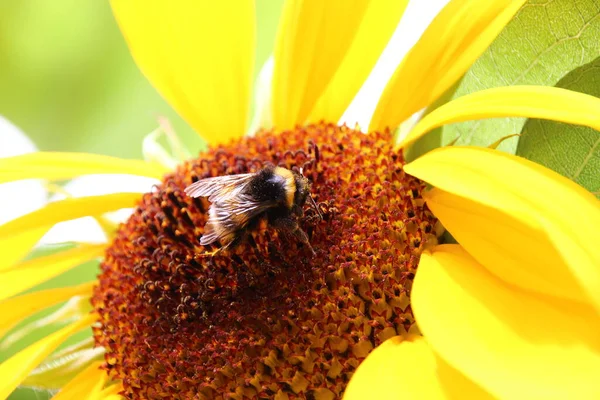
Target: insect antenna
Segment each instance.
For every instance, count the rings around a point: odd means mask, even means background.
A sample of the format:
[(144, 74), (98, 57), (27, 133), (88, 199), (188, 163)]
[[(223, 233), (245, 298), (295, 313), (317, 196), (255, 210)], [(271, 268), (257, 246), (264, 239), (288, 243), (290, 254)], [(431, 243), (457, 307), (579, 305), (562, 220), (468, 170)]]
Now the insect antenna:
[(310, 193), (309, 192), (308, 196), (310, 200), (313, 207), (316, 211), (319, 216), (320, 220), (323, 220), (323, 217), (321, 212), (318, 206)]
[[(322, 219), (323, 221), (323, 217), (321, 212), (318, 206), (315, 201), (310, 192), (308, 194), (308, 199), (309, 197), (312, 207), (314, 208), (318, 215), (321, 221)], [(303, 172), (304, 168), (302, 167), (299, 168), (299, 173), (303, 176), (304, 176)]]

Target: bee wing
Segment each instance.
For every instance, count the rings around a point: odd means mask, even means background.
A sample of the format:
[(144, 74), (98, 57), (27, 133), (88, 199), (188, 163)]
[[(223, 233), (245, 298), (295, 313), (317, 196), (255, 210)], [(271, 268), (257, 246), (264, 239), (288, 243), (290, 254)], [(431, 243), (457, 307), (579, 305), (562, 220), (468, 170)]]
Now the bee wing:
[(191, 197), (207, 197), (210, 202), (212, 203), (225, 200), (227, 198), (233, 197), (241, 191), (241, 190), (254, 174), (239, 174), (235, 175), (229, 175), (202, 179), (192, 184), (185, 188), (185, 193)]
[(227, 198), (222, 201), (218, 201), (211, 204), (209, 211), (209, 218), (204, 228), (204, 232), (200, 240), (201, 245), (208, 245), (218, 240), (222, 242), (222, 239), (228, 239), (233, 236), (236, 232), (247, 225), (250, 220), (272, 207), (277, 206), (276, 202), (257, 201), (250, 195), (241, 193), (236, 196)]

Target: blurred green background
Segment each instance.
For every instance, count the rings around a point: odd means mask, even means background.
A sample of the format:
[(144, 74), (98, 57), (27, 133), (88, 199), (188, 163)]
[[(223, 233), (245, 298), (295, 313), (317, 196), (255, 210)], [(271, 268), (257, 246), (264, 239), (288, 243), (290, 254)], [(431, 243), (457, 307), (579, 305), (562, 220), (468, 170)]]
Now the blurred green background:
[[(142, 158), (141, 143), (144, 136), (157, 127), (157, 116), (167, 116), (193, 155), (202, 147), (202, 141), (161, 98), (145, 79), (134, 64), (111, 13), (108, 1), (54, 0), (0, 1), (0, 114), (19, 126), (34, 142), (40, 150), (55, 151), (81, 151), (104, 154), (127, 158)], [(257, 2), (257, 47), (255, 75), (272, 51), (282, 0), (265, 0)], [(42, 285), (37, 289), (63, 286), (94, 279), (98, 263), (88, 263)], [(0, 349), (0, 362), (48, 332), (39, 331), (7, 349)], [(46, 399), (50, 397), (47, 393), (26, 389), (19, 389), (10, 396), (10, 400), (35, 399)]]
[[(157, 116), (165, 116), (169, 118), (191, 151), (195, 152), (201, 142), (193, 132), (160, 97), (140, 73), (130, 57), (127, 47), (112, 16), (108, 1), (52, 0), (0, 1), (0, 113), (24, 130), (41, 150), (86, 151), (130, 158), (141, 158), (141, 139), (156, 127)], [(258, 36), (255, 75), (272, 50), (282, 0), (266, 0), (257, 2)]]

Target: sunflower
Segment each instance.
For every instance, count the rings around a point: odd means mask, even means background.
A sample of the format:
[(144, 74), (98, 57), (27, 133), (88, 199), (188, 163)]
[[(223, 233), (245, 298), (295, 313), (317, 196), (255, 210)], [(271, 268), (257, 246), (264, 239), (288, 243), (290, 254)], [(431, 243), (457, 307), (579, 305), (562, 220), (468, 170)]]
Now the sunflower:
[[(401, 151), (393, 145), (392, 131), (410, 116), (432, 103), (458, 80), (519, 9), (524, 1), (452, 1), (441, 11), (395, 71), (373, 113), (367, 134), (337, 123), (366, 78), (403, 14), (407, 1), (363, 1), (350, 8), (345, 1), (289, 1), (285, 4), (276, 42), (269, 88), (255, 113), (253, 137), (248, 136), (255, 25), (252, 1), (239, 2), (235, 9), (212, 1), (184, 1), (173, 4), (135, 0), (112, 0), (112, 7), (132, 54), (145, 76), (198, 133), (212, 145), (208, 151), (171, 169), (158, 162), (142, 162), (88, 154), (39, 153), (0, 160), (3, 182), (25, 179), (63, 180), (94, 173), (122, 173), (161, 179), (161, 184), (145, 195), (126, 193), (59, 200), (0, 227), (3, 249), (0, 332), (4, 334), (20, 320), (48, 306), (66, 301), (65, 312), (55, 320), (72, 322), (0, 364), (0, 397), (7, 397), (20, 383), (27, 383), (38, 364), (51, 365), (53, 351), (69, 336), (91, 325), (95, 344), (103, 353), (103, 360), (90, 353), (85, 342), (62, 351), (62, 356), (78, 360), (75, 377), (59, 391), (56, 398), (116, 398), (120, 395), (138, 398), (341, 398), (354, 372), (375, 347), (397, 342), (396, 335), (418, 335), (409, 296), (422, 252), (435, 247), (441, 228), (422, 195), (426, 184), (405, 172), (430, 180), (415, 168), (406, 170)], [(232, 251), (209, 258), (199, 242), (207, 216), (208, 202), (184, 196), (184, 188), (199, 178), (253, 172), (266, 162), (302, 170), (313, 181), (313, 195), (324, 218), (307, 213), (300, 223), (317, 255), (312, 256), (303, 245), (268, 228), (258, 230)], [(597, 126), (590, 109), (599, 107), (595, 98), (553, 88), (519, 87), (495, 89), (459, 99), (428, 114), (405, 138), (406, 145), (438, 125), (462, 120), (509, 115), (541, 117)], [(89, 215), (101, 221), (111, 240), (108, 245), (80, 245), (49, 256), (22, 261), (41, 236), (55, 223)], [(19, 294), (35, 285), (87, 261), (102, 258), (98, 280), (80, 285)], [(115, 228), (103, 218), (107, 212), (136, 205), (129, 221)]]
[(348, 388), (346, 399), (362, 399), (367, 394), (380, 398), (510, 398), (599, 398), (600, 386), (595, 374), (600, 366), (600, 350), (598, 342), (600, 254), (597, 245), (600, 204), (596, 197), (568, 179), (527, 160), (488, 149), (457, 147), (434, 150), (404, 167), (406, 171), (432, 184), (436, 188), (424, 194), (428, 206), (460, 243), (440, 245), (422, 254), (411, 297), (414, 316), (423, 336), (390, 339), (373, 352), (359, 368)]

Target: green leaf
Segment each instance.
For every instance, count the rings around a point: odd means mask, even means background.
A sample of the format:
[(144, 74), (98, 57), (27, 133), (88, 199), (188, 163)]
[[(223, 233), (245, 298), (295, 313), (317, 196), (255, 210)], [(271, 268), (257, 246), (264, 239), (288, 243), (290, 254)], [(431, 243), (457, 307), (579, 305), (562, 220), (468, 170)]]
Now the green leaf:
[[(553, 86), (568, 72), (593, 60), (600, 52), (600, 3), (596, 0), (530, 0), (517, 14), (483, 55), (479, 58), (465, 75), (451, 99), (488, 88), (521, 84), (529, 84)], [(468, 145), (488, 146), (502, 137), (520, 132), (525, 122), (525, 118), (499, 118), (448, 125), (442, 128), (442, 144), (445, 145), (458, 138), (456, 145)], [(498, 149), (512, 153), (516, 151), (518, 138), (512, 138), (503, 142)]]
[[(574, 181), (600, 197), (600, 132), (590, 128), (545, 120), (531, 119), (524, 126), (517, 150), (517, 154), (547, 167)], [(593, 61), (568, 73), (556, 86), (600, 97), (600, 57)]]

